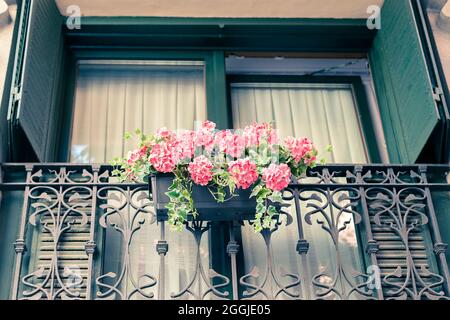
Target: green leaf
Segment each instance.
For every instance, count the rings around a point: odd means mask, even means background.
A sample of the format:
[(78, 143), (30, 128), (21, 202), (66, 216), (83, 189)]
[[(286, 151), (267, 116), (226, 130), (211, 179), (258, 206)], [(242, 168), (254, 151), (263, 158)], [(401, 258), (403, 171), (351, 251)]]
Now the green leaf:
[(275, 191), (274, 191), (270, 197), (267, 198), (272, 202), (276, 203), (283, 202), (283, 200), (281, 192)]
[(256, 213), (263, 214), (266, 212), (266, 206), (265, 208), (264, 204), (260, 203), (258, 203), (256, 207)]
[(260, 192), (263, 187), (262, 185), (256, 185), (258, 186), (254, 187), (250, 196), (250, 198), (257, 196), (259, 192)]
[(175, 190), (172, 190), (168, 192), (166, 192), (166, 194), (169, 198), (174, 199), (178, 199), (180, 197), (180, 193), (178, 189), (173, 189)]
[(274, 215), (278, 213), (276, 207), (271, 205), (267, 208), (269, 209), (267, 211), (270, 215)]

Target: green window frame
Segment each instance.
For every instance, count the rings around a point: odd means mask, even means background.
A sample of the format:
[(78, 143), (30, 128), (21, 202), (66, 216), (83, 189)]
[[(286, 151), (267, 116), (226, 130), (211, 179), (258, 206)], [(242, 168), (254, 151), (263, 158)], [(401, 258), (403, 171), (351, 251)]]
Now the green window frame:
[(201, 61), (204, 63), (205, 86), (207, 114), (208, 119), (216, 122), (219, 128), (224, 129), (228, 127), (226, 98), (224, 57), (222, 51), (161, 51), (157, 50), (153, 51), (146, 51), (124, 50), (115, 51), (101, 50), (75, 50), (69, 64), (67, 72), (68, 76), (68, 83), (66, 89), (66, 100), (65, 100), (61, 131), (60, 133), (61, 141), (59, 145), (58, 157), (58, 161), (66, 162), (69, 160), (70, 138), (72, 129), (73, 107), (73, 100), (75, 92), (77, 68), (77, 60), (156, 60)]
[[(182, 47), (174, 47), (169, 50), (162, 50), (158, 48), (152, 48), (144, 50), (133, 48), (114, 50), (108, 50), (94, 46), (92, 48), (78, 47), (73, 48), (71, 58), (68, 66), (69, 82), (66, 88), (65, 114), (63, 122), (60, 148), (58, 161), (69, 161), (70, 137), (72, 124), (73, 106), (73, 98), (75, 93), (77, 60), (190, 60), (204, 61), (205, 67), (205, 83), (207, 116), (209, 120), (216, 122), (219, 129), (232, 128), (232, 113), (229, 85), (233, 80), (246, 81), (260, 80), (278, 82), (340, 83), (351, 84), (357, 104), (357, 111), (370, 162), (377, 163), (380, 159), (366, 95), (361, 78), (357, 76), (274, 76), (226, 75), (225, 62), (226, 55), (235, 52), (232, 48), (201, 47), (200, 50), (186, 50)], [(210, 234), (216, 235), (209, 238), (209, 250), (215, 254), (211, 256), (211, 267), (218, 272), (226, 275), (231, 273), (231, 266), (228, 260), (226, 251), (223, 244), (229, 241), (228, 227), (227, 223), (212, 223)], [(134, 21), (118, 18), (88, 18), (94, 24), (114, 21), (132, 23)], [(262, 46), (252, 48), (252, 52), (264, 52), (272, 54), (278, 52), (277, 48)], [(239, 273), (243, 271), (244, 259), (242, 249), (237, 256)], [(184, 22), (188, 25), (195, 20), (175, 19), (168, 19), (168, 25)], [(256, 39), (265, 38), (258, 35), (253, 35)], [(330, 52), (328, 57), (333, 57), (335, 53)], [(240, 231), (237, 235), (239, 242), (241, 237)], [(135, 23), (139, 24), (140, 19), (136, 19)], [(231, 285), (224, 289), (231, 290)], [(264, 21), (269, 24), (269, 19)], [(261, 39), (261, 43), (267, 42)], [(236, 48), (241, 52), (241, 48)]]
[(380, 155), (378, 150), (372, 121), (365, 91), (360, 76), (310, 76), (274, 75), (267, 76), (247, 75), (226, 75), (225, 60), (226, 52), (222, 50), (202, 51), (148, 51), (142, 52), (138, 51), (122, 50), (113, 52), (104, 50), (76, 50), (69, 65), (69, 78), (67, 90), (63, 123), (61, 133), (61, 139), (58, 161), (65, 162), (69, 160), (70, 138), (72, 128), (73, 106), (73, 98), (75, 93), (77, 60), (175, 60), (202, 61), (205, 65), (205, 85), (207, 116), (209, 120), (216, 122), (219, 129), (226, 129), (232, 127), (231, 103), (229, 86), (232, 81), (249, 82), (268, 82), (327, 83), (351, 84), (357, 105), (357, 111), (370, 162), (375, 163), (380, 162)]
[(376, 163), (380, 162), (380, 156), (376, 141), (375, 132), (370, 114), (368, 101), (361, 78), (357, 76), (307, 76), (285, 75), (227, 75), (227, 82), (228, 110), (228, 115), (231, 119), (231, 111), (230, 84), (234, 82), (246, 83), (257, 82), (265, 83), (269, 82), (276, 83), (309, 83), (332, 84), (347, 84), (351, 85), (356, 105), (356, 110), (368, 157), (370, 163)]

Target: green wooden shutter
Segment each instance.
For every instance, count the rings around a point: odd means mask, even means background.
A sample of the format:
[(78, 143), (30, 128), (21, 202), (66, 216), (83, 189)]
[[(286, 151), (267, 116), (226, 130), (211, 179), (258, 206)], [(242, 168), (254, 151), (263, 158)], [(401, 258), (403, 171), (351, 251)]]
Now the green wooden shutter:
[[(400, 236), (389, 227), (382, 227), (394, 222), (385, 215), (380, 218), (382, 226), (377, 225), (374, 218), (377, 210), (369, 209), (369, 213), (372, 233), (374, 240), (376, 240), (379, 246), (379, 250), (377, 254), (377, 260), (381, 273), (383, 293), (385, 299), (392, 299), (399, 298), (400, 294), (393, 294), (399, 288), (385, 283), (384, 278), (390, 274), (389, 282), (394, 283), (400, 286), (407, 282), (407, 288), (412, 290), (412, 279), (406, 280), (408, 265), (405, 245)], [(429, 227), (427, 226), (412, 231), (408, 238), (408, 246), (415, 266), (425, 284), (432, 286), (436, 279), (424, 270), (428, 270), (433, 273), (439, 274), (434, 256), (433, 249)], [(424, 288), (416, 278), (417, 287)], [(438, 288), (434, 287), (432, 288), (438, 291), (442, 290), (442, 286)], [(398, 277), (392, 275), (399, 271)], [(373, 202), (368, 205), (374, 205)], [(401, 294), (405, 294), (402, 290)]]
[(441, 119), (431, 83), (429, 72), (420, 39), (412, 4), (410, 0), (386, 0), (381, 11), (381, 28), (378, 32), (369, 55), (382, 119), (390, 157), (391, 161), (395, 163), (414, 163), (434, 130)]
[(57, 122), (55, 117), (60, 95), (61, 73), (63, 62), (63, 47), (62, 18), (54, 0), (24, 0), (24, 6), (28, 9), (23, 11), (23, 19), (19, 49), (16, 53), (15, 64), (16, 68), (13, 78), (13, 84), (9, 108), (9, 119), (15, 129), (23, 131), (40, 161), (49, 161), (53, 130)]
[[(70, 288), (69, 298), (77, 298), (86, 299), (88, 284), (89, 261), (85, 245), (90, 239), (91, 203), (91, 199), (84, 199), (83, 196), (89, 198), (89, 192), (85, 191), (84, 194), (80, 189), (65, 193), (65, 200), (78, 209), (68, 214), (65, 221), (71, 221), (70, 228), (61, 234), (61, 236), (56, 240), (54, 235), (43, 227), (44, 224), (51, 229), (55, 227), (53, 218), (48, 215), (37, 219), (36, 224), (33, 228), (30, 253), (30, 260), (27, 273), (36, 275), (32, 280), (42, 284), (53, 266), (57, 262), (58, 274), (59, 279), (55, 276), (49, 281), (45, 282), (44, 287), (48, 293), (50, 290), (50, 284), (54, 286), (54, 293), (61, 289), (61, 283)], [(61, 217), (64, 213), (56, 207), (52, 210), (55, 217)], [(58, 201), (54, 194), (48, 194), (51, 203)], [(20, 294), (26, 298), (35, 298), (39, 295), (25, 296), (23, 290)], [(85, 221), (80, 217), (80, 212), (85, 213)], [(59, 300), (63, 298), (64, 293), (54, 298)], [(39, 274), (39, 270), (43, 270), (42, 274)], [(55, 253), (55, 241), (57, 250)], [(24, 288), (25, 291), (30, 288)]]

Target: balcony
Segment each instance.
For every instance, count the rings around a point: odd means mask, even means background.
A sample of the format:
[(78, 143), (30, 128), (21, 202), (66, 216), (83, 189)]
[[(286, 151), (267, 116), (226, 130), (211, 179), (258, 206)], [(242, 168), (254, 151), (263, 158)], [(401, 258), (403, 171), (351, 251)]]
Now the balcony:
[[(297, 181), (293, 181), (284, 193), (286, 205), (274, 229), (257, 234), (249, 232), (248, 222), (240, 221), (222, 222), (190, 221), (181, 233), (170, 231), (164, 222), (157, 222), (147, 184), (120, 183), (110, 175), (111, 168), (105, 165), (45, 164), (2, 164), (0, 187), (1, 194), (0, 222), (16, 228), (17, 232), (10, 243), (14, 250), (14, 264), (11, 268), (11, 299), (305, 299), (446, 299), (450, 297), (449, 274), (445, 240), (450, 238), (448, 223), (450, 219), (448, 174), (450, 167), (437, 165), (392, 166), (370, 165), (332, 165), (317, 167)], [(349, 258), (348, 245), (351, 241), (353, 256)], [(258, 253), (253, 260), (246, 258), (251, 252)]]

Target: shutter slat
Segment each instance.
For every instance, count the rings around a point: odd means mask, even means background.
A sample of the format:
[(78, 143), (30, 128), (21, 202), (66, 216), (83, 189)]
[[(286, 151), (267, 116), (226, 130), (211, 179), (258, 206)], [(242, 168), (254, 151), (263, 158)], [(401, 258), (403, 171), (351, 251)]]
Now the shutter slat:
[[(76, 272), (83, 278), (83, 282), (71, 291), (80, 293), (80, 298), (86, 298), (86, 292), (89, 265), (88, 256), (85, 250), (85, 245), (90, 239), (90, 223), (81, 226), (81, 215), (71, 212), (66, 219), (76, 222), (72, 224), (70, 229), (65, 231), (59, 240), (56, 253), (58, 260), (58, 268), (61, 279), (66, 286), (71, 280), (65, 273), (66, 268)], [(40, 226), (36, 230), (40, 233), (35, 237), (36, 245), (36, 258), (31, 270), (37, 270), (41, 268), (49, 271), (54, 255), (54, 240), (51, 234), (47, 231), (43, 229), (42, 224), (46, 223), (48, 228), (53, 228), (53, 221), (51, 217), (46, 216), (39, 220)], [(91, 199), (72, 201), (70, 205), (79, 204), (85, 204), (85, 208), (78, 210), (85, 213), (90, 222), (91, 204)], [(58, 281), (54, 279), (54, 288), (59, 289), (60, 285)], [(66, 202), (75, 193), (66, 193)], [(53, 215), (58, 216), (57, 208), (54, 208)], [(56, 200), (54, 195), (49, 195), (53, 202)], [(49, 290), (50, 286), (49, 282), (44, 287)]]
[(54, 123), (54, 115), (59, 103), (59, 94), (57, 89), (61, 81), (60, 77), (62, 68), (63, 48), (62, 18), (54, 0), (31, 0), (31, 6), (24, 57), (23, 73), (21, 88), (21, 99), (19, 103), (16, 117), (40, 161), (48, 161), (47, 150), (50, 128)]
[[(405, 245), (398, 234), (394, 232), (388, 232), (386, 228), (381, 228), (375, 224), (374, 217), (377, 212), (373, 209), (369, 209), (370, 220), (373, 237), (378, 243), (379, 250), (377, 254), (377, 260), (381, 273), (383, 290), (385, 298), (397, 297), (391, 292), (397, 288), (391, 286), (384, 282), (384, 278), (389, 276), (389, 282), (402, 285), (406, 281), (407, 259), (408, 258)], [(428, 242), (429, 236), (425, 236), (429, 229), (422, 227), (409, 235), (408, 242), (409, 251), (419, 274), (424, 282), (431, 285), (435, 279), (432, 277), (423, 273), (422, 268), (436, 272), (430, 262), (430, 245)], [(398, 278), (391, 275), (396, 271), (399, 266), (402, 270), (402, 275)], [(381, 223), (384, 224), (391, 220), (381, 215)], [(412, 288), (411, 279), (408, 279), (407, 288)], [(401, 198), (400, 201), (406, 200)], [(419, 288), (421, 284), (417, 284)]]

